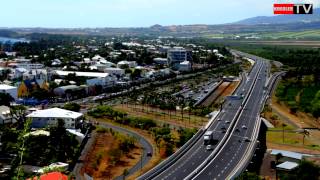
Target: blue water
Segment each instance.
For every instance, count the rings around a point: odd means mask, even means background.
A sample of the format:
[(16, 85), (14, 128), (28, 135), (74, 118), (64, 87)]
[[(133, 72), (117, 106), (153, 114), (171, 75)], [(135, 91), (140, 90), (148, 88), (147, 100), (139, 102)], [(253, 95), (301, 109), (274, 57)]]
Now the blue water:
[(0, 42), (2, 43), (11, 42), (9, 43), (23, 42), (29, 42), (29, 41), (23, 38), (19, 38), (19, 39), (14, 38), (0, 37)]

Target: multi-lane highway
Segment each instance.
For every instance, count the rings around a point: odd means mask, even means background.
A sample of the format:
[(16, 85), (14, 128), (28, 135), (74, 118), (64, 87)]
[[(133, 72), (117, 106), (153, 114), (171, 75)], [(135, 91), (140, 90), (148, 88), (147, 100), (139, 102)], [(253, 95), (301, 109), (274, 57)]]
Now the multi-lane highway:
[(251, 152), (253, 148), (255, 148), (257, 142), (256, 141), (259, 129), (259, 116), (264, 97), (264, 87), (266, 82), (267, 76), (267, 67), (268, 67), (264, 61), (262, 61), (261, 69), (257, 79), (254, 85), (252, 92), (249, 96), (247, 103), (243, 106), (243, 110), (240, 114), (239, 118), (226, 143), (219, 151), (219, 153), (200, 171), (193, 179), (230, 179), (232, 175), (239, 171), (243, 167), (241, 163), (245, 163), (245, 158), (250, 158)]
[(206, 130), (210, 130), (214, 132), (214, 138), (220, 140), (214, 147), (213, 151), (206, 150), (206, 146), (203, 145), (203, 138), (198, 138), (194, 144), (182, 156), (173, 162), (170, 166), (165, 169), (159, 169), (159, 172), (156, 171), (158, 167), (155, 168), (139, 178), (140, 179), (182, 179), (186, 178), (207, 179), (223, 179), (229, 175), (237, 165), (250, 143), (245, 141), (245, 137), (248, 137), (248, 142), (250, 140), (255, 131), (257, 130), (255, 120), (259, 112), (262, 99), (263, 89), (266, 81), (267, 67), (265, 62), (251, 57), (253, 59), (257, 61), (248, 76), (243, 79), (240, 85), (235, 92), (235, 95), (243, 96), (243, 99), (230, 99), (225, 102), (221, 112)]

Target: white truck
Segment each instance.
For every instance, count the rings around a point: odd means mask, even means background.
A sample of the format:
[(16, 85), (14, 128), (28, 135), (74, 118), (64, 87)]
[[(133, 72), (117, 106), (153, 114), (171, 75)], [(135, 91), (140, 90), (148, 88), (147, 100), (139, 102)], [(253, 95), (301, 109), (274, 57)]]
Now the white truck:
[(213, 131), (206, 131), (204, 135), (204, 145), (212, 145), (217, 143), (219, 141), (216, 139), (214, 139), (213, 135)]

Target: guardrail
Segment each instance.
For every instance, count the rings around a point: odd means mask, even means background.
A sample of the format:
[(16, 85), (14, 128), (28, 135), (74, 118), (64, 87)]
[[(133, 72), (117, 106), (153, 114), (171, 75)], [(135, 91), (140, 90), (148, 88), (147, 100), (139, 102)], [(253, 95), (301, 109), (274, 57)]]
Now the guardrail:
[(191, 139), (180, 148), (175, 153), (165, 160), (163, 161), (158, 165), (154, 168), (150, 170), (146, 173), (138, 178), (139, 179), (148, 180), (146, 179), (151, 179), (155, 177), (162, 172), (162, 170), (170, 166), (180, 158), (190, 147), (194, 145), (204, 133), (207, 129), (213, 122), (215, 118), (219, 115), (220, 111), (217, 112), (210, 120), (204, 128), (199, 130)]
[(193, 146), (204, 133), (205, 131), (204, 129), (200, 129), (191, 139), (180, 148), (172, 155), (163, 161), (155, 167), (146, 173), (139, 177), (138, 176), (138, 180), (150, 180), (157, 176), (158, 175), (165, 169), (171, 166), (175, 162), (192, 146)]
[(196, 106), (200, 104), (212, 94), (222, 83), (224, 81), (220, 80), (222, 81), (218, 81), (220, 82), (214, 86), (206, 95), (194, 104), (194, 106)]
[[(237, 123), (240, 116), (243, 110), (241, 106), (237, 111), (236, 114), (231, 122), (232, 122), (226, 133), (226, 134), (220, 142), (215, 149), (206, 160), (191, 173), (184, 179), (187, 180), (194, 178), (197, 175), (211, 162), (226, 144), (226, 139), (230, 139), (232, 133), (234, 129), (234, 127)], [(249, 91), (245, 98), (244, 97), (244, 101), (242, 104), (246, 105), (255, 85), (257, 81), (257, 79), (262, 67), (262, 64), (261, 64), (257, 73), (254, 78), (254, 81), (250, 87)]]
[[(228, 179), (233, 179), (241, 174), (248, 165), (254, 154), (255, 153), (253, 153), (256, 148), (257, 144), (256, 141), (258, 137), (259, 131), (261, 124), (261, 120), (259, 115), (260, 113), (257, 116), (257, 120), (258, 122), (256, 125), (254, 133), (254, 141), (252, 141), (252, 145), (247, 149), (245, 153), (246, 155), (238, 164), (236, 167), (227, 178)], [(267, 100), (274, 89), (276, 84), (278, 81), (280, 76), (284, 74), (286, 72), (279, 72), (272, 77), (268, 84), (268, 94), (265, 94), (265, 95), (262, 101), (262, 105), (260, 111), (261, 112), (263, 109)]]

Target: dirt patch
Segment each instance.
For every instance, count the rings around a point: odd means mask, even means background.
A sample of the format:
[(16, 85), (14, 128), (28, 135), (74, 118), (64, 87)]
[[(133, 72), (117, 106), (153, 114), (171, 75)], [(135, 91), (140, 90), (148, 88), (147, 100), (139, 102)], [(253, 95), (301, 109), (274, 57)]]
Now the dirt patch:
[(115, 151), (115, 147), (118, 147), (119, 141), (110, 133), (97, 133), (96, 138), (95, 136), (95, 141), (90, 151), (84, 161), (84, 165), (81, 171), (82, 175), (84, 172), (97, 179), (112, 179), (118, 176), (122, 175), (124, 169), (128, 169), (133, 166), (139, 161), (142, 154), (142, 150), (139, 144), (134, 148), (127, 154), (121, 154), (120, 159), (116, 164), (113, 164), (110, 155), (109, 155), (111, 151)]
[(137, 171), (137, 172), (133, 174), (128, 177), (126, 177), (126, 179), (131, 180), (138, 179), (136, 178), (151, 169), (161, 162), (163, 160), (160, 155), (159, 150), (155, 145), (156, 143), (153, 138), (151, 133), (150, 132), (128, 126), (120, 125), (116, 123), (113, 122), (113, 121), (106, 118), (101, 118), (97, 119), (94, 119), (101, 122), (105, 122), (128, 129), (139, 134), (145, 138), (146, 140), (150, 142), (150, 143), (153, 147), (153, 151), (154, 153), (152, 157), (148, 162), (142, 169), (141, 171)]
[(295, 114), (290, 113), (290, 109), (284, 104), (280, 102), (279, 104), (277, 101), (277, 99), (274, 95), (272, 98), (272, 108), (280, 114), (288, 118), (289, 119), (300, 128), (320, 128), (320, 125), (315, 118), (314, 118), (310, 115), (302, 112), (298, 112)]

